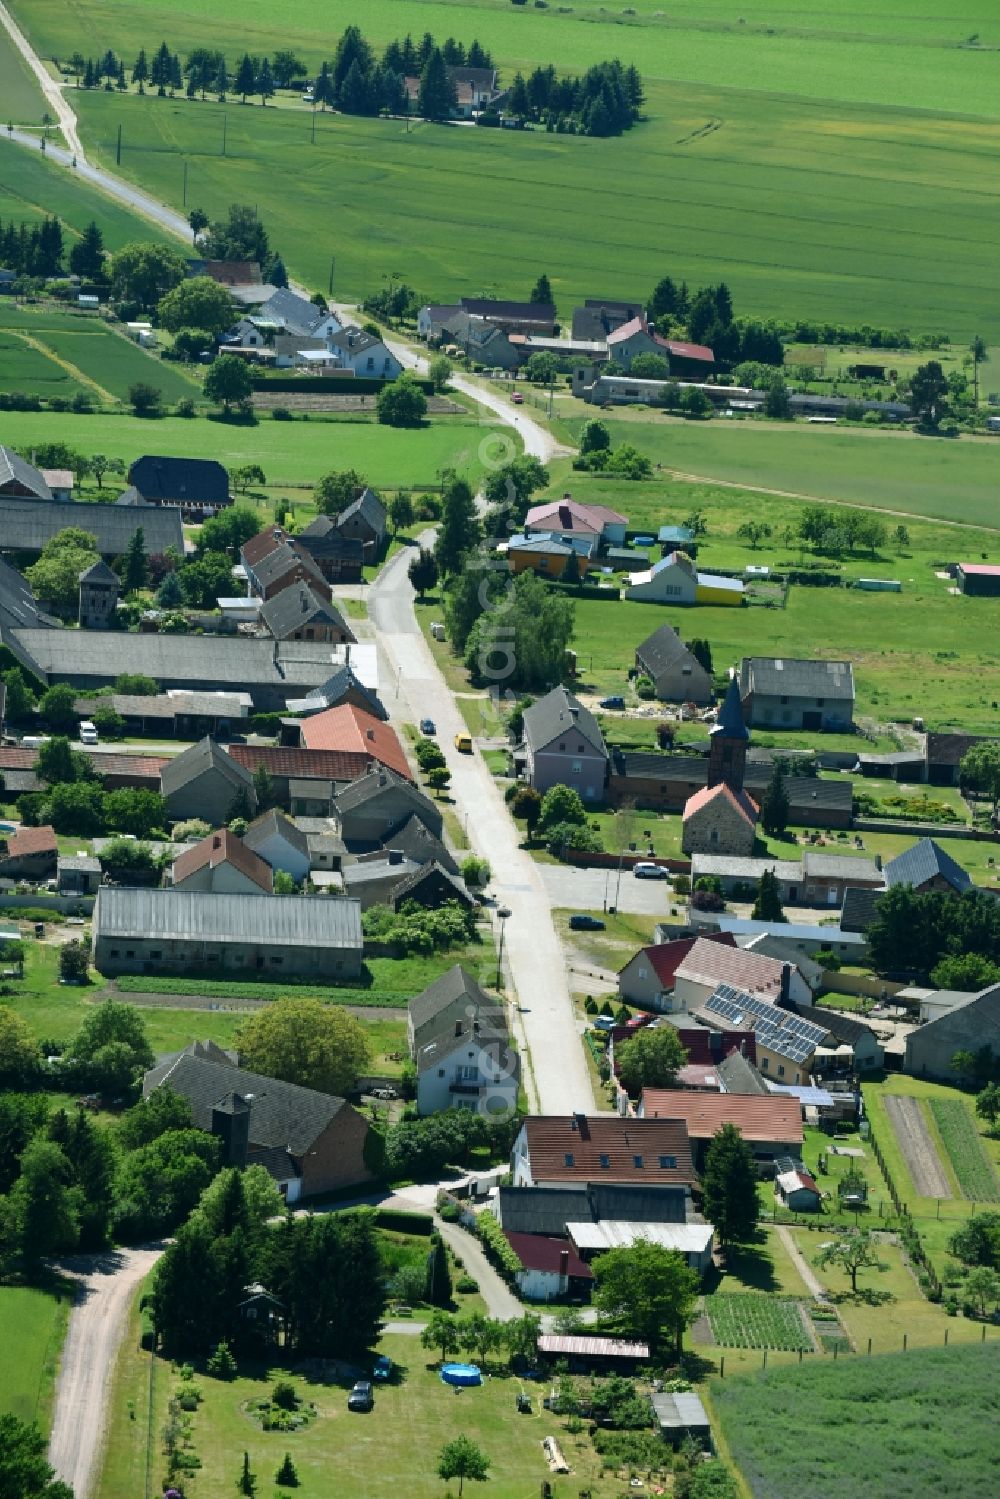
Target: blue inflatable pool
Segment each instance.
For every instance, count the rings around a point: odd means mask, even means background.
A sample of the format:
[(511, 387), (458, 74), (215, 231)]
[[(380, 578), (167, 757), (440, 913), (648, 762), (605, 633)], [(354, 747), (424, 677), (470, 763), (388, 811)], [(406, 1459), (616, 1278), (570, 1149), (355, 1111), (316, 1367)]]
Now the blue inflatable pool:
[(482, 1384), (482, 1376), (479, 1367), (471, 1364), (459, 1363), (450, 1363), (443, 1365), (441, 1371), (441, 1380), (455, 1387), (476, 1386)]

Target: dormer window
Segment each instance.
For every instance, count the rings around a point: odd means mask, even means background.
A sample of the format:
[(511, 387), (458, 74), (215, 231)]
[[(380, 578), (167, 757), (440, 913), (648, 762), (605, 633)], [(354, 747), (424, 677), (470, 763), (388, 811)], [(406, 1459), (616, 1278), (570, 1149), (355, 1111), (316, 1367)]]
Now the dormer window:
[(636, 1168), (643, 1168), (643, 1158), (640, 1154), (633, 1156), (633, 1163)]
[(566, 1153), (564, 1156), (564, 1163), (566, 1167), (574, 1167), (574, 1157), (573, 1153)]
[(661, 1155), (659, 1158), (659, 1164), (662, 1169), (675, 1169), (677, 1164), (676, 1156)]
[(599, 1158), (600, 1165), (602, 1169), (608, 1169), (610, 1165), (610, 1160), (609, 1156), (605, 1154), (601, 1154)]

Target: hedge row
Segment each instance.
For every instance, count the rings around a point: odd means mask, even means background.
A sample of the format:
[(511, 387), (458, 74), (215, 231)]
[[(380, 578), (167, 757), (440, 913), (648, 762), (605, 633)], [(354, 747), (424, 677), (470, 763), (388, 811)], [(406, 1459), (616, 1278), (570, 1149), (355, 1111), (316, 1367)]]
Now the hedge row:
[[(322, 376), (304, 376), (256, 375), (251, 382), (254, 392), (275, 392), (309, 394), (313, 393), (378, 394), (390, 381), (358, 377)], [(433, 383), (428, 379), (412, 379), (428, 396), (434, 393)]]
[(432, 1215), (388, 1208), (378, 1208), (375, 1214), (376, 1226), (385, 1230), (423, 1236), (429, 1236), (433, 1230), (433, 1220)]

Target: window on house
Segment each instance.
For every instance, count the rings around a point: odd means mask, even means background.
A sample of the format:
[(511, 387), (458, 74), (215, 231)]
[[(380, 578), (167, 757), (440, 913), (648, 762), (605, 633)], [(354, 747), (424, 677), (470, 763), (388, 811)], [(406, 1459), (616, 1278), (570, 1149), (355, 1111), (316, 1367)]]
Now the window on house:
[(582, 772), (582, 761), (576, 758), (572, 763), (572, 773), (579, 774)]
[(442, 1079), (445, 1075), (445, 1068), (438, 1068), (438, 1076)]
[(816, 702), (817, 706), (820, 707), (824, 706), (825, 700), (823, 697), (817, 697)]
[(600, 1154), (599, 1160), (601, 1168), (608, 1169), (610, 1165), (610, 1160), (609, 1156), (605, 1154)]
[(636, 1168), (642, 1168), (644, 1164), (643, 1158), (640, 1154), (633, 1156), (633, 1163)]
[(270, 963), (275, 966), (283, 964), (283, 957), (276, 955), (271, 955), (269, 959)]
[(162, 950), (151, 950), (149, 954), (150, 960), (158, 960), (162, 958)]
[(126, 950), (126, 958), (133, 958), (135, 955), (134, 950)]
[(788, 700), (787, 695), (782, 695), (779, 700), (782, 705), (787, 704)]
[(571, 1168), (574, 1164), (574, 1156), (571, 1152), (564, 1155), (564, 1165)]
[(559, 752), (565, 752), (565, 742), (560, 742), (559, 747)]
[(112, 958), (116, 958), (120, 956), (119, 949), (110, 949), (110, 955)]
[(761, 1058), (760, 1063), (761, 1070), (766, 1071), (768, 1070), (768, 1059), (766, 1056)]
[(779, 1064), (777, 1069), (779, 1077), (783, 1077), (785, 1074), (785, 1069), (783, 1065)]

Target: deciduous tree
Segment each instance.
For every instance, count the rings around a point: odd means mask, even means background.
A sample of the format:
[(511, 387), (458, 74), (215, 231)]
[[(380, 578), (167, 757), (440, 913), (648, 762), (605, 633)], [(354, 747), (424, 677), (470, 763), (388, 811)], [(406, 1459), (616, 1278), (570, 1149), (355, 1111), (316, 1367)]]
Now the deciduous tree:
[(485, 1481), (488, 1477), (491, 1460), (469, 1437), (462, 1435), (445, 1444), (440, 1453), (437, 1472), (439, 1476), (447, 1481), (457, 1477), (459, 1481), (458, 1496), (462, 1496), (464, 1480)]
[(212, 362), (205, 375), (204, 389), (207, 399), (221, 404), (227, 414), (233, 405), (246, 406), (251, 401), (253, 386), (250, 370), (244, 361), (231, 355), (221, 355)]
[(629, 1040), (616, 1046), (615, 1059), (621, 1082), (631, 1096), (636, 1098), (644, 1087), (673, 1088), (676, 1082), (677, 1073), (687, 1060), (687, 1053), (676, 1030), (670, 1024), (653, 1029), (641, 1029)]
[(236, 320), (232, 296), (227, 288), (208, 276), (195, 276), (177, 285), (160, 300), (157, 309), (158, 319), (168, 331), (176, 333), (183, 328), (203, 329), (212, 334), (219, 334), (230, 328)]
[(822, 1267), (832, 1264), (839, 1266), (850, 1278), (852, 1293), (857, 1293), (857, 1277), (862, 1270), (869, 1269), (884, 1271), (890, 1267), (879, 1258), (879, 1245), (869, 1230), (853, 1229), (842, 1233), (821, 1248), (816, 1258), (816, 1264)]
[(592, 1264), (595, 1282), (593, 1299), (605, 1324), (618, 1335), (647, 1342), (654, 1358), (670, 1349), (679, 1354), (682, 1348), (683, 1333), (693, 1314), (698, 1296), (698, 1277), (679, 1253), (646, 1241), (641, 1241), (628, 1248), (614, 1249), (596, 1257)]
[(363, 1025), (342, 1008), (311, 999), (288, 999), (256, 1013), (241, 1024), (236, 1033), (236, 1041), (245, 1065), (257, 1072), (329, 1094), (342, 1095), (350, 1090), (359, 1074), (370, 1064), (370, 1047)]

